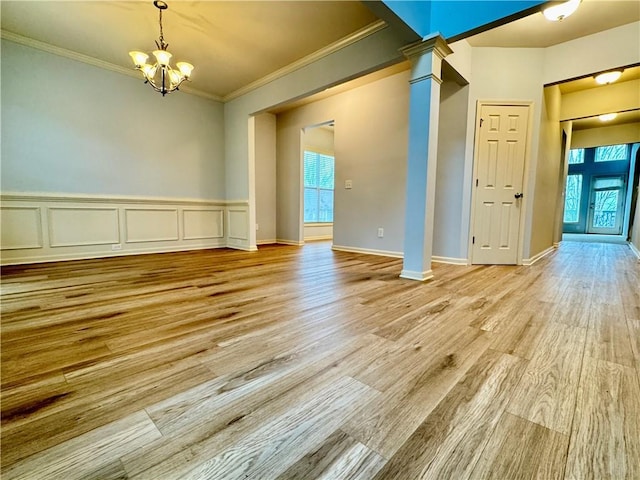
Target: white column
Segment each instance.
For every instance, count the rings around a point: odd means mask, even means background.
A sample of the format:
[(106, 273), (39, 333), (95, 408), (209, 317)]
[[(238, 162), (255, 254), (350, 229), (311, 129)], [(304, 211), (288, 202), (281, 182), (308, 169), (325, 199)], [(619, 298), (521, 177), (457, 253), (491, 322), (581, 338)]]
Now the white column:
[(452, 51), (440, 35), (436, 34), (403, 49), (403, 54), (411, 61), (412, 67), (410, 85), (409, 132), (405, 219), (404, 258), (401, 277), (421, 281), (427, 280), (433, 277), (431, 266), (433, 236), (438, 126), (440, 98), (441, 70), (442, 59)]

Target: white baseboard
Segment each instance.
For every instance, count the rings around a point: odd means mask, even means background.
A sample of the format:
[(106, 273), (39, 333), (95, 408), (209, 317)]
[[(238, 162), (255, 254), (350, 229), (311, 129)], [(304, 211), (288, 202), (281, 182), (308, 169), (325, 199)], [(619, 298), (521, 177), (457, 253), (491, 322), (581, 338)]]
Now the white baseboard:
[(4, 258), (4, 253), (0, 264), (4, 266), (7, 265), (21, 265), (63, 261), (82, 260), (138, 255), (164, 253), (211, 249), (227, 248), (225, 244), (219, 245), (197, 245), (185, 247), (167, 247), (145, 248), (133, 250), (93, 253), (68, 253), (53, 255), (14, 257), (7, 259)]
[(258, 250), (257, 246), (251, 246), (227, 245), (227, 248), (244, 251), (251, 252), (257, 252)]
[(227, 247), (252, 251), (257, 247), (248, 245), (248, 202), (182, 198), (94, 195), (19, 192), (1, 194), (1, 264), (6, 265), (85, 259)]
[(265, 245), (274, 244), (278, 243), (276, 239), (265, 239), (261, 240), (257, 240), (256, 244), (259, 245)]
[(321, 241), (332, 240), (333, 236), (331, 235), (320, 235), (318, 236), (313, 236), (305, 237), (304, 240), (306, 242)]
[(424, 281), (432, 279), (434, 276), (432, 270), (430, 270), (423, 272), (404, 270), (404, 268), (401, 272), (400, 277), (402, 278), (419, 281)]
[(432, 256), (432, 262), (439, 263), (458, 265), (469, 265), (469, 263), (467, 259), (463, 258), (447, 257), (437, 256)]
[(553, 246), (551, 246), (539, 253), (528, 259), (523, 259), (522, 261), (522, 265), (528, 266), (533, 265), (533, 264), (549, 254), (555, 251), (556, 248)]
[(293, 246), (302, 246), (304, 245), (304, 241), (298, 241), (282, 239), (276, 239), (275, 243)]
[(383, 250), (369, 249), (356, 247), (333, 245), (331, 250), (340, 251), (355, 253), (368, 254), (382, 256), (397, 258), (403, 258), (403, 252), (398, 252)]
[(632, 242), (628, 242), (629, 247), (634, 254), (638, 259), (640, 262), (640, 251)]

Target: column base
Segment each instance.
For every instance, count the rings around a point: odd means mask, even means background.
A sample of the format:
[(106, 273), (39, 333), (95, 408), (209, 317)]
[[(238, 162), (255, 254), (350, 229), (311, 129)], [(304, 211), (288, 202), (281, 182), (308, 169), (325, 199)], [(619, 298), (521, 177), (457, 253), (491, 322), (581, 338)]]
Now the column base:
[(425, 281), (433, 278), (434, 276), (432, 270), (425, 271), (423, 272), (406, 270), (402, 269), (400, 276), (402, 278), (419, 281)]

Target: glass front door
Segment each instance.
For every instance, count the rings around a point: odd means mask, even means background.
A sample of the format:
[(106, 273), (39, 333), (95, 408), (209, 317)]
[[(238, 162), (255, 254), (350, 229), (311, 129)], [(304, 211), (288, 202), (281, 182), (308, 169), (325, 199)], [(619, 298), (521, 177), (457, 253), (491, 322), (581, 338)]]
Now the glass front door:
[(593, 177), (591, 185), (590, 194), (589, 215), (587, 227), (587, 233), (610, 234), (621, 234), (624, 212), (625, 182), (625, 176), (621, 175), (619, 176)]

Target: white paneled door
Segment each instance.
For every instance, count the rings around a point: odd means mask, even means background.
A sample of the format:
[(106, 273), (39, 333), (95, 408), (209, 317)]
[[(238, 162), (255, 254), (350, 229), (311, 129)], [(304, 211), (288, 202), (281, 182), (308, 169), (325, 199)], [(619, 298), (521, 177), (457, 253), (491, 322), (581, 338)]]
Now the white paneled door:
[(479, 114), (480, 116), (477, 135), (475, 176), (474, 217), (472, 236), (472, 264), (516, 264), (518, 259), (518, 244), (520, 236), (520, 221), (523, 210), (523, 182), (529, 112), (530, 105), (491, 105), (481, 104)]

